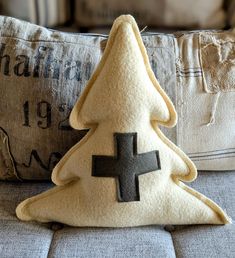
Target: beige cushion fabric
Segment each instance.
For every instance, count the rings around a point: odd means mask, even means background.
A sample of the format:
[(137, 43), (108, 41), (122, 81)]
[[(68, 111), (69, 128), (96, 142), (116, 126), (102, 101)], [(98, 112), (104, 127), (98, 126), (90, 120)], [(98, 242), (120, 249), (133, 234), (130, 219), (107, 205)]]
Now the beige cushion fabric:
[[(114, 22), (105, 51), (100, 63), (79, 100), (73, 109), (70, 118), (71, 125), (77, 129), (91, 128), (88, 134), (66, 154), (53, 170), (52, 179), (57, 186), (48, 191), (22, 202), (17, 208), (17, 215), (21, 220), (57, 221), (74, 226), (93, 226), (116, 227), (134, 226), (152, 224), (225, 224), (231, 221), (219, 206), (209, 199), (185, 185), (179, 180), (188, 181), (194, 180), (197, 175), (196, 167), (186, 155), (163, 135), (158, 127), (160, 125), (171, 127), (175, 125), (177, 117), (172, 103), (160, 86), (153, 73), (137, 26), (132, 16), (121, 16)], [(91, 155), (103, 155), (114, 156), (115, 152), (112, 134), (117, 132), (124, 133), (137, 132), (138, 137), (137, 144), (137, 153), (143, 153), (155, 150), (159, 150), (161, 162), (161, 169), (139, 176), (140, 201), (128, 202), (117, 202), (115, 179), (111, 178), (98, 178), (91, 176)]]

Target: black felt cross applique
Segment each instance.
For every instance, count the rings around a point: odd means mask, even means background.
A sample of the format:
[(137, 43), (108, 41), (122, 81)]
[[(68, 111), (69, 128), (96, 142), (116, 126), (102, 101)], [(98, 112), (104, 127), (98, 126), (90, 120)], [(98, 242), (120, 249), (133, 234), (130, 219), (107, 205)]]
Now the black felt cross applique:
[(92, 155), (92, 176), (99, 177), (113, 177), (117, 178), (117, 182), (118, 198), (119, 202), (140, 201), (139, 186), (139, 182), (138, 177), (139, 175), (154, 171), (160, 169), (160, 160), (158, 151), (153, 151), (145, 153), (137, 154), (137, 133), (114, 133), (114, 139), (116, 143), (116, 156), (108, 156)]

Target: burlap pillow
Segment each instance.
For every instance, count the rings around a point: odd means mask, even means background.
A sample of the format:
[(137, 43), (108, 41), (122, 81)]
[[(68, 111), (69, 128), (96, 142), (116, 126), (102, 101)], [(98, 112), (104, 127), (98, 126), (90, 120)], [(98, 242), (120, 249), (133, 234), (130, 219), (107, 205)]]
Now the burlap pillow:
[[(84, 131), (79, 133), (69, 128), (68, 119), (70, 111), (90, 77), (101, 57), (107, 37), (103, 36), (84, 34), (72, 34), (53, 31), (12, 18), (0, 17), (0, 82), (0, 178), (9, 180), (16, 179), (49, 179), (52, 169), (58, 161), (85, 133)], [(212, 170), (230, 170), (235, 169), (235, 163), (234, 156), (235, 148), (233, 140), (235, 136), (234, 101), (235, 94), (233, 86), (227, 84), (235, 70), (232, 61), (234, 57), (234, 34), (230, 32), (193, 32), (171, 34), (143, 34), (143, 40), (147, 50), (153, 70), (162, 86), (175, 105), (179, 116), (178, 126), (170, 130), (163, 129), (165, 135), (184, 150), (195, 163), (199, 169)], [(230, 60), (230, 69), (225, 70), (223, 83), (219, 89), (213, 85), (218, 84), (218, 76), (214, 76), (206, 61), (214, 56), (213, 67), (220, 69), (219, 61), (216, 54), (223, 55), (224, 60)], [(230, 45), (224, 47), (222, 39), (229, 39)], [(212, 47), (213, 41), (217, 47)], [(222, 93), (218, 98), (218, 91)]]

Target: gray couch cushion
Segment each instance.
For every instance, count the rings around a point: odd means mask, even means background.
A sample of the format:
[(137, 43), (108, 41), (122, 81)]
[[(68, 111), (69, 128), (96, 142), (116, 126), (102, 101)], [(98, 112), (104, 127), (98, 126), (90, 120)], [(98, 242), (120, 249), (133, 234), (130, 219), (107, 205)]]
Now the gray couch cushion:
[(54, 236), (49, 255), (51, 257), (66, 257), (70, 258), (90, 257), (102, 258), (105, 257), (151, 257), (168, 258), (175, 257), (175, 252), (170, 233), (165, 231), (161, 226), (149, 226), (148, 227), (126, 228), (113, 229), (109, 228), (73, 228), (67, 227), (56, 232)]
[(199, 172), (199, 175), (197, 179), (193, 182), (188, 185), (194, 188), (203, 194), (210, 198), (223, 208), (223, 209), (227, 211), (228, 215), (232, 217), (235, 215), (235, 171), (230, 171), (214, 172), (208, 171), (210, 172)]
[(52, 187), (53, 184), (48, 182), (44, 183), (17, 183), (1, 182), (0, 180), (0, 220), (18, 220), (15, 214), (15, 210), (17, 205), (18, 204), (25, 199), (39, 193), (44, 191), (51, 187)]
[[(176, 252), (177, 257), (193, 258), (210, 257), (235, 257), (235, 226), (234, 225), (218, 226), (178, 226), (171, 232)], [(191, 186), (212, 199), (224, 208), (233, 219), (235, 215), (235, 172), (218, 172), (214, 173), (208, 172), (200, 172), (200, 175), (197, 180), (190, 184)]]
[(13, 221), (6, 221), (0, 220), (0, 227), (1, 231), (0, 236), (0, 258), (13, 258), (17, 257), (21, 258), (42, 258), (47, 257), (49, 249), (53, 235), (53, 231), (40, 224), (32, 223), (25, 223)]
[[(167, 231), (161, 226), (152, 226), (133, 228), (114, 229), (98, 228), (73, 228), (65, 226), (63, 228), (57, 227), (52, 223), (45, 224), (22, 222), (17, 219), (15, 215), (15, 209), (17, 204), (24, 199), (52, 187), (52, 183), (14, 183), (0, 182), (0, 257), (51, 257), (55, 258), (66, 257), (153, 257), (168, 257), (191, 258), (211, 257), (215, 258), (226, 257), (235, 257), (235, 225), (219, 226), (184, 226), (166, 227)], [(200, 172), (197, 180), (189, 185), (210, 197), (227, 210), (228, 214), (233, 218), (235, 213), (235, 172)]]
[(235, 257), (235, 245), (234, 247), (235, 239), (235, 225), (228, 225), (226, 226), (191, 226), (183, 227), (179, 228), (172, 232), (172, 236), (176, 254), (177, 257), (192, 258), (199, 258), (204, 257), (208, 258), (221, 257)]

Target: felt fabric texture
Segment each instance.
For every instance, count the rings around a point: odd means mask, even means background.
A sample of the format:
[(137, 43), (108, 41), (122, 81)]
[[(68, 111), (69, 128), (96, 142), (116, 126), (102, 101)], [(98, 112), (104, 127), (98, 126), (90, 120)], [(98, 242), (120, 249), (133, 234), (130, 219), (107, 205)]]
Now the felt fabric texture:
[[(87, 85), (82, 95), (74, 107), (70, 116), (70, 123), (75, 129), (90, 128), (89, 132), (78, 144), (71, 148), (53, 170), (52, 179), (57, 186), (43, 193), (28, 199), (19, 204), (16, 210), (18, 218), (25, 220), (35, 220), (43, 222), (56, 221), (75, 226), (87, 226), (120, 227), (154, 224), (226, 224), (231, 222), (229, 217), (225, 213), (216, 203), (182, 183), (181, 181), (193, 181), (197, 176), (197, 171), (195, 166), (187, 156), (176, 146), (165, 137), (158, 127), (160, 125), (171, 127), (175, 125), (177, 120), (177, 115), (172, 103), (160, 86), (153, 73), (136, 23), (133, 17), (126, 15), (118, 18), (112, 27), (104, 54), (96, 70)], [(118, 202), (116, 191), (115, 179), (107, 177), (92, 177), (92, 155), (116, 156), (113, 133), (137, 133), (137, 154), (158, 150), (161, 161), (161, 169), (144, 174), (139, 176), (139, 183), (140, 201), (126, 202)]]

